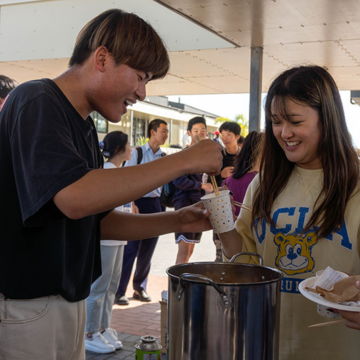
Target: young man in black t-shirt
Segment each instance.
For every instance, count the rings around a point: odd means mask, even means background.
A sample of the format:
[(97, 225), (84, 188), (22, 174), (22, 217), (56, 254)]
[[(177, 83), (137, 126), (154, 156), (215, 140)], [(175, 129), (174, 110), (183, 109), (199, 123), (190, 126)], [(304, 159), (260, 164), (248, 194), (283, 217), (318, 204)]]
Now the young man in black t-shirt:
[(99, 150), (97, 134), (90, 113), (95, 110), (111, 122), (119, 122), (128, 105), (145, 98), (147, 82), (165, 76), (169, 67), (168, 54), (161, 40), (151, 26), (137, 16), (115, 9), (104, 12), (89, 22), (81, 31), (77, 39), (68, 70), (56, 78), (33, 81), (20, 85), (9, 94), (0, 113), (0, 229), (0, 314), (7, 314), (0, 321), (0, 359), (84, 359), (85, 298), (89, 295), (91, 283), (101, 274), (100, 239), (135, 240), (177, 231), (202, 231), (212, 228), (200, 205), (157, 215), (126, 214), (111, 209), (136, 199), (183, 174), (204, 172), (218, 173), (221, 166), (221, 147), (210, 139), (181, 152), (146, 164), (108, 171), (102, 169), (103, 159)]

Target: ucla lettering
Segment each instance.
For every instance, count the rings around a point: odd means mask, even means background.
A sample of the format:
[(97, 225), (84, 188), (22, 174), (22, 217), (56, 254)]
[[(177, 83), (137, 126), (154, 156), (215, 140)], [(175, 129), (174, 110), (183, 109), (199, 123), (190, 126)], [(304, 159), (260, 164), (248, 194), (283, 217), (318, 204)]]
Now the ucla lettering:
[(300, 294), (299, 289), (299, 285), (301, 281), (304, 281), (302, 279), (290, 278), (283, 277), (281, 281), (281, 287), (280, 291), (282, 292), (289, 293)]
[[(266, 223), (265, 219), (256, 218), (254, 222), (256, 235), (258, 240), (261, 245), (263, 241), (265, 239), (266, 231)], [(258, 225), (261, 220), (261, 235), (259, 235), (258, 230)]]
[(272, 218), (275, 224), (271, 226), (271, 230), (269, 231), (275, 235), (279, 233), (281, 233), (285, 234), (290, 232), (291, 230), (292, 225), (290, 224), (286, 224), (285, 228), (277, 228), (276, 225), (277, 224), (279, 215), (283, 213), (288, 214), (290, 215), (288, 216), (293, 216), (295, 213), (295, 207), (290, 207), (292, 208), (281, 208), (275, 211)]
[[(309, 213), (309, 208), (305, 207), (301, 207), (296, 210), (296, 207), (292, 207), (288, 208), (280, 208), (275, 211), (272, 218), (275, 224), (275, 225), (268, 226), (265, 220), (258, 218), (254, 220), (256, 238), (261, 245), (266, 237), (267, 231), (271, 230), (270, 231), (273, 235), (284, 234), (282, 235), (291, 234), (300, 234), (305, 227), (307, 214)], [(350, 240), (345, 221), (340, 229), (335, 229), (333, 233), (326, 236), (324, 238), (331, 241), (334, 241), (334, 234), (341, 237), (340, 241), (340, 245), (352, 251), (353, 246)], [(297, 225), (294, 231), (293, 229), (294, 225), (290, 224), (294, 222), (294, 217), (298, 217)], [(314, 227), (308, 231), (312, 232), (316, 232), (319, 227)], [(284, 224), (281, 228), (278, 228), (279, 219), (281, 216), (281, 223)], [(289, 219), (289, 223), (286, 224), (286, 217), (290, 218)], [(335, 236), (335, 240), (337, 237)]]
[(345, 220), (342, 226), (337, 232), (337, 234), (338, 234), (342, 237), (341, 241), (341, 245), (350, 250), (352, 250), (352, 245), (349, 238), (345, 222)]
[(299, 211), (300, 214), (297, 229), (296, 227), (295, 232), (299, 233), (304, 229), (305, 217), (308, 212), (309, 212), (309, 208), (301, 207), (300, 206)]

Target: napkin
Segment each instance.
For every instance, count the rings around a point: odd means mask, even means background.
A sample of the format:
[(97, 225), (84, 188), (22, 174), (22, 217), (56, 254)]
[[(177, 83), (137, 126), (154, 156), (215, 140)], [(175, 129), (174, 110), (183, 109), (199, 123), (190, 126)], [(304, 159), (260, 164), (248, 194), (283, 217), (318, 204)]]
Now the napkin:
[(319, 286), (314, 289), (306, 287), (306, 289), (314, 293), (319, 294), (327, 300), (335, 303), (352, 302), (360, 302), (360, 290), (356, 286), (356, 281), (360, 281), (360, 275), (355, 276), (350, 276), (345, 278), (335, 283), (331, 289), (327, 290)]

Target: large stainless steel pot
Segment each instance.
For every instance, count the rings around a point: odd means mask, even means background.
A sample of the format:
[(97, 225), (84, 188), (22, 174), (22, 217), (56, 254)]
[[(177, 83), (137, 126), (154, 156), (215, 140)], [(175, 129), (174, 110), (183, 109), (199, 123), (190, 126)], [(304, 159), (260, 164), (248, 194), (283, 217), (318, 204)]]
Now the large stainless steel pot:
[[(278, 346), (280, 303), (280, 281), (283, 275), (280, 271), (259, 265), (253, 265), (230, 262), (230, 263), (199, 262), (172, 266), (166, 270), (169, 277), (168, 306), (168, 360), (236, 360), (240, 359), (253, 360), (261, 359), (266, 360), (278, 359)], [(239, 255), (233, 257), (232, 261)]]

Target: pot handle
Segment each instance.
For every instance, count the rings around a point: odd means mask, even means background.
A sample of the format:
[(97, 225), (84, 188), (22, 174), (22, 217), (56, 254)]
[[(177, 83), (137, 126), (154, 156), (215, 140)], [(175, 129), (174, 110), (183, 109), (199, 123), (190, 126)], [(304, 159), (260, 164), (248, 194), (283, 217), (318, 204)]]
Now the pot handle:
[(242, 252), (235, 254), (230, 260), (229, 262), (231, 263), (235, 261), (236, 258), (242, 255), (246, 255), (255, 256), (259, 258), (260, 262), (260, 267), (263, 263), (263, 259), (261, 255), (257, 253), (249, 252)]
[(198, 274), (196, 274), (184, 273), (179, 276), (180, 288), (178, 292), (177, 299), (180, 301), (182, 295), (185, 289), (186, 283), (184, 282), (191, 280), (203, 282), (213, 286), (218, 292), (226, 308), (227, 307), (228, 307), (230, 303), (228, 296), (226, 294), (215, 282), (208, 278), (202, 275)]

